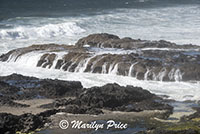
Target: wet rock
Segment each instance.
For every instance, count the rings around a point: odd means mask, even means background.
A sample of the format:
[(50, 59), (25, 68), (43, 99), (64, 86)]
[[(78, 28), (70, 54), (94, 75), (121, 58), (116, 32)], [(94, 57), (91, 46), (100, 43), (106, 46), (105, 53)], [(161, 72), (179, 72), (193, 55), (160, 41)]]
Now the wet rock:
[(43, 121), (40, 117), (32, 114), (25, 114), (18, 116), (6, 113), (0, 113), (0, 131), (2, 134), (6, 133), (10, 133), (12, 134), (16, 132), (16, 131), (27, 132), (32, 131), (43, 126), (44, 122)]
[(102, 34), (92, 34), (86, 37), (84, 37), (78, 40), (78, 41), (75, 45), (78, 47), (85, 47), (83, 46), (88, 45), (91, 47), (96, 47), (113, 48), (120, 48), (127, 49), (144, 48), (148, 47), (161, 48), (194, 48), (198, 48), (198, 46), (190, 45), (185, 45), (181, 46), (177, 45), (174, 43), (169, 42), (164, 40), (156, 41), (150, 41), (137, 39), (127, 38), (128, 37), (120, 39), (118, 36), (110, 34), (104, 33), (100, 33)]
[(58, 99), (56, 100), (52, 103), (41, 106), (43, 108), (54, 108), (65, 107), (65, 108), (64, 112), (76, 114), (99, 114), (103, 112), (99, 109), (106, 109), (116, 111), (137, 112), (143, 111), (146, 110), (164, 110), (168, 111), (163, 118), (166, 118), (172, 113), (173, 107), (161, 102), (162, 100), (161, 98), (151, 93), (150, 92), (139, 87), (128, 86), (124, 87), (117, 84), (107, 84), (107, 85), (100, 87), (94, 87), (86, 89), (83, 89), (77, 97), (72, 99)]
[(79, 82), (71, 81), (70, 83), (69, 81), (55, 80), (46, 79), (46, 80), (41, 81), (40, 83), (40, 87), (36, 89), (38, 90), (40, 95), (49, 98), (61, 97), (68, 96), (76, 96), (79, 92), (79, 91), (82, 87), (81, 83)]
[(11, 74), (13, 75), (5, 76), (1, 76), (0, 79), (0, 96), (1, 100), (0, 103), (1, 105), (20, 106), (24, 106), (26, 105), (21, 105), (14, 102), (12, 101), (15, 100), (29, 99), (46, 98), (50, 98), (65, 97), (70, 96), (70, 97), (78, 95), (82, 88), (81, 82), (71, 81), (54, 80), (48, 79), (40, 79), (33, 77), (29, 77), (16, 74)]
[(52, 53), (54, 54), (44, 54), (40, 59), (38, 62), (37, 67), (39, 66), (43, 66), (41, 67), (46, 68), (48, 65), (48, 68), (51, 68), (53, 64), (54, 59), (55, 61), (56, 55), (57, 54)]
[(85, 114), (86, 110), (86, 109), (81, 107), (77, 105), (67, 105), (63, 111), (63, 112), (75, 114)]
[(97, 46), (101, 46), (102, 43), (106, 41), (118, 39), (120, 38), (118, 36), (105, 33), (101, 33), (103, 34), (93, 34), (83, 38), (79, 40), (76, 44), (77, 47), (83, 47), (85, 45), (90, 45), (92, 47)]
[(44, 121), (40, 116), (35, 115), (27, 113), (28, 114), (25, 114), (21, 115), (18, 121), (19, 122), (17, 123), (22, 125), (22, 129), (21, 127), (20, 131), (25, 132), (33, 131), (38, 128), (41, 128), (45, 122)]
[(19, 119), (19, 117), (11, 114), (4, 113), (0, 113), (0, 131), (2, 134), (6, 133), (10, 133), (12, 134), (16, 132), (16, 131), (22, 127), (22, 125), (21, 127), (18, 123)]
[(79, 100), (81, 104), (98, 107), (108, 107), (112, 108), (114, 107), (121, 106), (124, 104), (126, 104), (131, 101), (134, 102), (139, 102), (146, 99), (151, 98), (155, 95), (152, 94), (146, 90), (141, 89), (143, 88), (129, 86), (125, 87), (120, 86), (117, 84), (107, 84), (107, 85), (100, 87), (94, 87), (87, 89), (81, 94), (79, 96), (77, 100)]
[[(105, 74), (110, 73), (119, 75), (135, 77), (140, 80), (172, 81), (200, 81), (200, 47), (193, 45), (177, 45), (177, 44), (162, 40), (158, 41), (150, 41), (137, 39), (125, 38), (120, 39), (118, 36), (113, 35), (104, 33), (105, 34), (93, 34), (83, 38), (78, 41), (75, 46), (59, 45), (53, 44), (35, 45), (28, 47), (13, 50), (4, 55), (0, 56), (0, 61), (13, 61), (17, 62), (18, 58), (23, 56), (28, 53), (34, 52), (37, 54), (38, 50), (41, 55), (38, 56), (37, 67), (50, 68), (60, 69), (64, 71), (73, 72), (80, 72), (103, 73)], [(83, 47), (88, 44), (91, 47)], [(62, 56), (58, 56), (61, 51)], [(43, 55), (40, 51), (44, 51)]]
[(171, 113), (173, 108), (170, 106), (166, 104), (160, 103), (155, 101), (155, 95), (150, 93), (149, 91), (143, 89), (138, 87), (128, 86), (124, 87), (117, 84), (107, 84), (107, 85), (100, 87), (94, 87), (87, 89), (77, 97), (78, 98), (74, 100), (74, 103), (80, 106), (85, 106), (97, 108), (102, 108), (111, 110), (128, 111), (128, 112), (133, 111), (137, 112), (145, 110), (156, 110), (154, 109), (161, 110), (168, 110), (170, 114)]

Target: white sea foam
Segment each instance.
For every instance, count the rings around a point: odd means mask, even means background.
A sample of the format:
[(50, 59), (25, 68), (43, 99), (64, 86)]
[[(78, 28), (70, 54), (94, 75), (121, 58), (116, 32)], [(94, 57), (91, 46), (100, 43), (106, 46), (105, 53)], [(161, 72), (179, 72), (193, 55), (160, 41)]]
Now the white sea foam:
[[(56, 78), (66, 80), (70, 80), (81, 81), (84, 87), (101, 86), (107, 83), (117, 83), (121, 85), (130, 85), (139, 86), (149, 90), (150, 91), (159, 95), (166, 95), (170, 96), (171, 99), (180, 100), (178, 101), (189, 100), (199, 100), (200, 98), (200, 82), (188, 83), (190, 82), (165, 82), (157, 81), (137, 80), (136, 78), (125, 76), (117, 76), (116, 73), (117, 75), (118, 64), (113, 63), (110, 67), (109, 70), (110, 74), (99, 74), (85, 73), (81, 73), (84, 71), (75, 72), (73, 73), (65, 71), (55, 69), (52, 67), (51, 69), (47, 69), (38, 67), (36, 67), (38, 61), (43, 53), (42, 54), (39, 50), (38, 52), (32, 52), (24, 55), (20, 57), (15, 62), (15, 56), (11, 57), (9, 62), (0, 62), (0, 72), (1, 76), (3, 76), (8, 75), (13, 73), (17, 73), (29, 76), (33, 76), (41, 78)], [(177, 76), (177, 81), (180, 80), (180, 73), (181, 73), (178, 69), (174, 69), (173, 71), (172, 69), (172, 77)], [(59, 53), (54, 53), (57, 55), (57, 59), (61, 58), (67, 53), (63, 53), (57, 52)], [(136, 63), (132, 65), (132, 69), (128, 71), (131, 74)], [(161, 80), (162, 78), (162, 74), (166, 71), (162, 70), (161, 69), (161, 74), (159, 76)], [(85, 69), (85, 64), (83, 64), (81, 68)], [(55, 66), (56, 62), (55, 62), (53, 66)], [(86, 59), (85, 63), (88, 61)]]
[(166, 40), (174, 42), (180, 44), (188, 44), (190, 43), (200, 45), (200, 22), (199, 24), (200, 16), (200, 5), (177, 5), (172, 7), (152, 8), (130, 9), (118, 9), (106, 10), (102, 13), (100, 12), (96, 15), (88, 16), (60, 17), (56, 18), (38, 17), (23, 17), (13, 18), (9, 20), (0, 23), (0, 25), (9, 25), (9, 28), (0, 28), (0, 53), (9, 51), (10, 50), (16, 48), (28, 46), (33, 44), (52, 43), (73, 44), (79, 39), (90, 34), (95, 33), (110, 33), (118, 35), (121, 37), (131, 37), (137, 39), (139, 38), (147, 40)]
[(29, 61), (20, 59), (22, 61), (20, 62), (12, 62), (8, 63), (4, 62), (0, 62), (0, 72), (1, 76), (3, 76), (8, 75), (13, 73), (17, 73), (29, 76), (33, 76), (41, 78), (54, 78), (66, 80), (81, 81), (84, 87), (101, 86), (107, 83), (117, 83), (121, 85), (132, 85), (142, 87), (149, 90), (150, 91), (159, 95), (166, 95), (170, 96), (171, 99), (174, 99), (179, 101), (190, 100), (199, 100), (200, 98), (200, 83), (198, 82), (193, 83), (183, 82), (164, 82), (154, 81), (138, 80), (132, 77), (122, 76), (118, 76), (114, 74), (103, 74), (81, 73), (76, 73), (66, 72), (61, 70), (51, 69), (38, 68), (33, 66), (35, 59), (34, 61), (32, 60), (33, 64), (29, 64), (28, 65)]
[[(77, 16), (73, 17), (51, 18), (40, 17), (36, 18), (25, 17), (15, 18), (12, 20), (8, 20), (8, 24), (5, 20), (5, 25), (9, 25), (10, 28), (0, 28), (0, 54), (16, 48), (25, 47), (34, 44), (54, 43), (63, 44), (73, 44), (80, 38), (93, 33), (99, 33), (103, 32), (115, 34), (121, 37), (131, 37), (136, 39), (139, 38), (149, 40), (158, 40), (162, 39), (181, 44), (185, 44), (190, 43), (200, 45), (200, 10), (199, 5), (178, 5), (172, 7), (154, 8), (132, 9), (120, 9), (105, 11), (96, 15), (90, 16)], [(19, 73), (25, 75), (35, 76), (41, 78), (55, 78), (67, 80), (80, 80), (84, 86), (84, 87), (99, 86), (109, 83), (117, 82), (121, 85), (133, 85), (142, 87), (151, 91), (157, 94), (168, 95), (173, 99), (180, 100), (186, 100), (190, 99), (195, 100), (200, 100), (200, 83), (173, 82), (143, 81), (130, 77), (116, 76), (117, 65), (114, 63), (109, 67), (108, 72), (112, 72), (115, 74), (104, 74), (78, 73), (71, 73), (53, 69), (36, 68), (37, 62), (41, 53), (31, 53), (19, 58), (17, 62), (4, 63), (0, 62), (0, 76), (15, 73)], [(93, 51), (99, 54), (107, 53), (116, 54), (122, 54), (133, 53), (136, 51), (119, 51), (115, 48), (114, 52), (111, 50), (105, 50), (97, 49)], [(175, 75), (178, 82), (179, 81), (182, 73), (176, 69), (170, 71), (169, 77), (173, 80)], [(161, 71), (158, 79), (162, 80), (165, 71)], [(132, 75), (134, 68), (134, 64), (129, 71), (129, 75)], [(107, 65), (105, 64), (102, 73), (105, 73)], [(84, 70), (86, 61), (81, 69)], [(64, 56), (60, 54), (57, 58)], [(150, 72), (145, 74), (147, 77)], [(157, 48), (148, 48), (152, 50)]]
[(48, 24), (41, 26), (18, 26), (14, 28), (10, 29), (4, 29), (0, 30), (0, 39), (7, 39), (11, 40), (16, 39), (35, 39), (46, 38), (50, 38), (60, 36), (64, 36), (62, 35), (69, 36), (73, 36), (80, 33), (86, 31), (75, 24), (77, 23), (71, 22), (65, 22), (67, 23), (52, 24)]

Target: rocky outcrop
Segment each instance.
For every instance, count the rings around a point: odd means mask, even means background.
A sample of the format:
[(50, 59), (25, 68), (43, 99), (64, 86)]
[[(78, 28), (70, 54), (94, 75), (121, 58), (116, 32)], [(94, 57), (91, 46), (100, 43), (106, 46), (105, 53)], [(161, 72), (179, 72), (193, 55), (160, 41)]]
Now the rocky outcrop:
[[(16, 74), (12, 74), (12, 75), (0, 77), (0, 85), (1, 89), (0, 106), (25, 107), (29, 107), (29, 105), (22, 104), (14, 102), (15, 100), (26, 99), (35, 99), (35, 95), (42, 97), (55, 99), (54, 103), (46, 104), (40, 107), (49, 109), (45, 111), (34, 115), (30, 113), (23, 114), (18, 116), (6, 113), (0, 113), (0, 133), (8, 133), (12, 134), (18, 131), (23, 132), (30, 132), (43, 127), (46, 122), (48, 124), (51, 115), (55, 115), (56, 113), (61, 112), (76, 114), (88, 114), (93, 115), (104, 114), (104, 110), (132, 112), (138, 112), (146, 110), (163, 110), (166, 112), (159, 118), (166, 118), (172, 113), (173, 107), (169, 106), (170, 105), (164, 103), (163, 99), (150, 92), (139, 87), (128, 86), (124, 87), (117, 84), (108, 84), (101, 87), (83, 88), (80, 82), (73, 82), (57, 80), (45, 79), (40, 79), (33, 77), (29, 77)], [(66, 99), (66, 97), (70, 97), (70, 99)]]
[(54, 44), (38, 45), (34, 45), (29, 47), (13, 50), (4, 55), (0, 56), (0, 61), (14, 62), (18, 62), (18, 61), (22, 64), (30, 64), (25, 62), (28, 58), (37, 56), (39, 60), (31, 62), (30, 65), (34, 63), (36, 67), (59, 69), (64, 71), (73, 72), (85, 72), (96, 73), (113, 74), (134, 77), (141, 80), (171, 81), (200, 81), (200, 47), (193, 45), (178, 45), (170, 42), (164, 41), (154, 41), (136, 40), (129, 38), (120, 39), (120, 38), (114, 35), (106, 34), (93, 34), (83, 38), (78, 41), (75, 46), (59, 45)]
[(40, 79), (33, 77), (29, 77), (16, 74), (11, 74), (13, 75), (5, 76), (1, 76), (0, 79), (0, 92), (1, 104), (7, 104), (14, 105), (14, 103), (8, 103), (9, 101), (7, 100), (15, 100), (25, 99), (44, 98), (55, 98), (60, 97), (75, 96), (79, 93), (82, 88), (82, 86), (80, 82), (72, 81), (53, 80), (49, 79)]
[(13, 102), (14, 100), (29, 99), (34, 99), (39, 97), (42, 98), (50, 98), (71, 97), (75, 97), (75, 99), (57, 99), (53, 104), (44, 106), (42, 107), (51, 108), (57, 108), (61, 106), (66, 106), (71, 108), (66, 108), (66, 111), (72, 110), (72, 114), (75, 111), (79, 113), (89, 113), (92, 111), (96, 111), (97, 113), (101, 113), (99, 109), (104, 109), (124, 111), (135, 111), (152, 110), (156, 109), (160, 110), (163, 109), (167, 109), (171, 110), (170, 106), (160, 103), (156, 102), (156, 99), (161, 99), (148, 91), (138, 87), (128, 86), (124, 87), (117, 84), (108, 84), (101, 87), (83, 88), (80, 82), (67, 81), (46, 79), (40, 79), (33, 77), (29, 77), (16, 74), (12, 74), (12, 75), (0, 77), (1, 83), (0, 81), (1, 93), (1, 105), (28, 107), (28, 105), (24, 105)]
[(94, 87), (87, 89), (84, 90), (77, 98), (74, 102), (79, 105), (82, 105), (91, 107), (107, 109), (117, 111), (125, 111), (129, 112), (134, 111), (136, 112), (146, 110), (156, 110), (154, 109), (161, 110), (168, 110), (172, 113), (172, 107), (166, 104), (156, 102), (156, 99), (160, 99), (158, 98), (153, 94), (148, 91), (138, 87), (128, 86), (124, 87), (117, 84), (107, 84), (107, 85), (100, 87)]
[(100, 109), (105, 109), (113, 111), (137, 112), (138, 112), (146, 110), (164, 110), (169, 111), (161, 118), (166, 118), (172, 113), (173, 107), (170, 106), (164, 103), (162, 103), (162, 99), (153, 94), (148, 91), (138, 87), (128, 86), (124, 87), (117, 84), (107, 84), (107, 85), (100, 87), (94, 87), (81, 90), (83, 91), (74, 99), (59, 99), (50, 104), (41, 106), (44, 108), (57, 108), (61, 106), (65, 108), (64, 112), (66, 112), (76, 114), (100, 114), (104, 112)]
[(164, 40), (156, 41), (150, 41), (146, 40), (134, 39), (127, 37), (120, 39), (118, 36), (110, 34), (104, 33), (100, 34), (92, 34), (86, 37), (84, 37), (78, 40), (78, 41), (75, 45), (75, 46), (80, 47), (88, 46), (91, 47), (108, 48), (115, 48), (130, 49), (147, 48), (179, 48), (183, 49), (194, 48), (199, 48), (198, 46), (190, 45), (182, 45), (184, 46), (177, 45), (174, 43), (169, 42)]
[(20, 116), (18, 116), (10, 114), (4, 113), (0, 113), (0, 132), (3, 134), (12, 134), (16, 132), (16, 131), (27, 132), (32, 131), (38, 128), (40, 128), (44, 125), (44, 121), (43, 121), (42, 117), (38, 116), (39, 115), (28, 114), (24, 114)]

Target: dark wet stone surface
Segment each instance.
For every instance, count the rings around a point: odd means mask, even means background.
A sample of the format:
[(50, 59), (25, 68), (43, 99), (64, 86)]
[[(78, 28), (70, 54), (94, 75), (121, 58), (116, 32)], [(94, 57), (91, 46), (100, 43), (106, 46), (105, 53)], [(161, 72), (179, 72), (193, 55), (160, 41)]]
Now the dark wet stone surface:
[[(150, 92), (139, 87), (128, 86), (124, 87), (117, 84), (107, 84), (107, 85), (100, 87), (94, 87), (86, 89), (82, 89), (84, 90), (74, 99), (58, 99), (53, 102), (54, 103), (44, 105), (40, 107), (47, 108), (57, 108), (61, 106), (65, 106), (65, 110), (63, 110), (63, 111), (76, 114), (86, 114), (84, 113), (93, 114), (99, 114), (104, 113), (99, 109), (106, 109), (114, 111), (136, 112), (138, 112), (146, 110), (167, 110), (168, 112), (162, 117), (160, 118), (166, 118), (172, 113), (173, 107), (167, 104), (163, 103), (162, 104), (162, 99), (151, 93)], [(161, 101), (157, 101), (158, 98)]]
[(32, 131), (43, 126), (45, 122), (44, 121), (42, 117), (37, 115), (29, 114), (25, 114), (18, 116), (10, 114), (4, 113), (0, 113), (0, 132), (3, 134), (12, 134), (16, 132), (17, 131), (27, 132)]
[[(166, 81), (200, 81), (200, 47), (191, 44), (187, 45), (177, 45), (177, 44), (162, 40), (158, 41), (137, 40), (129, 38), (125, 38), (121, 39), (118, 36), (109, 34), (93, 34), (79, 40), (74, 46), (53, 44), (35, 45), (28, 47), (16, 49), (9, 52), (0, 56), (0, 61), (8, 61), (9, 57), (17, 62), (17, 59), (26, 54), (32, 52), (43, 51), (44, 53), (40, 58), (37, 63), (37, 67), (48, 68), (62, 69), (63, 71), (67, 71), (72, 72), (79, 71), (80, 66), (87, 61), (87, 65), (83, 65), (87, 68), (84, 68), (83, 72), (102, 73), (110, 73), (117, 65), (116, 74), (119, 75), (135, 77), (140, 80), (143, 79), (149, 80)], [(59, 52), (66, 53), (62, 58), (56, 59), (57, 54), (55, 54)], [(97, 54), (99, 51), (103, 52), (108, 51), (108, 49), (113, 49), (113, 51), (109, 50), (110, 52)], [(134, 65), (134, 69), (130, 69), (132, 65)], [(31, 87), (34, 85), (23, 85), (26, 86)], [(118, 52), (123, 51), (123, 53), (115, 53)], [(85, 47), (85, 45), (89, 45), (89, 47)]]

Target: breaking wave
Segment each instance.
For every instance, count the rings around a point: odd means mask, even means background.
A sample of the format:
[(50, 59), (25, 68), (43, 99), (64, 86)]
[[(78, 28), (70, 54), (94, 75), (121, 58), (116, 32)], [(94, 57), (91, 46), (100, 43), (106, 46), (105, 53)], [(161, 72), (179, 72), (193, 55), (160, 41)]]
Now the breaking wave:
[(11, 40), (18, 39), (33, 39), (44, 38), (48, 38), (62, 36), (73, 36), (81, 33), (85, 31), (85, 30), (80, 27), (74, 22), (64, 22), (66, 23), (52, 24), (48, 24), (41, 26), (18, 26), (14, 28), (10, 29), (1, 29), (0, 32), (0, 39), (7, 39)]

